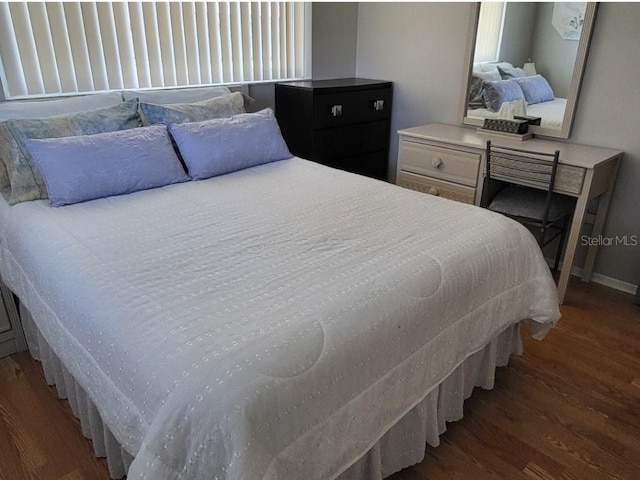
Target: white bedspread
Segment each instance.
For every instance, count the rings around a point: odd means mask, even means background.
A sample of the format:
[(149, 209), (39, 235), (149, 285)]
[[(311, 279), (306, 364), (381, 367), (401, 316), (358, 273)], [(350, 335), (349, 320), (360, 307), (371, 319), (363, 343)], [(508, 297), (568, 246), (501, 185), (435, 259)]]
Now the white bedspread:
[(129, 472), (129, 479), (333, 479), (361, 456), (390, 427), (468, 356), (513, 322), (530, 318), (535, 332), (541, 337), (559, 317), (555, 286), (533, 237), (520, 225), (488, 211), (415, 192), (293, 158), (205, 181), (188, 183), (55, 209), (40, 200), (2, 208), (2, 272), (5, 282), (22, 298), (44, 337), (99, 408), (102, 417), (124, 448), (136, 456)]

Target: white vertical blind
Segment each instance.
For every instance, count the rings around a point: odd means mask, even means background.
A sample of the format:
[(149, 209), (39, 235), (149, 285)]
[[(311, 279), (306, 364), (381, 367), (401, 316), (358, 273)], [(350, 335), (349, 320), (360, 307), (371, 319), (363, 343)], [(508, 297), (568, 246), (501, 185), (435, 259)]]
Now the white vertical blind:
[(0, 54), (2, 81), (6, 98), (130, 88), (145, 88), (259, 81), (305, 77), (305, 55), (309, 33), (305, 31), (309, 6), (302, 2), (196, 2), (0, 2)]
[(503, 30), (505, 6), (505, 2), (481, 2), (474, 58), (474, 62), (484, 62), (497, 61), (499, 53)]

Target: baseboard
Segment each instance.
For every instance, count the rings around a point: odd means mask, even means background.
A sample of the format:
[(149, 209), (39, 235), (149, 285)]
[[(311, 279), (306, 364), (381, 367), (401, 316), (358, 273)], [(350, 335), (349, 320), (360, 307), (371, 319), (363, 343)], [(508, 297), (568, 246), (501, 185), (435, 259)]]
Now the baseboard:
[[(638, 287), (639, 286), (597, 273), (592, 273), (592, 282), (600, 284), (623, 292), (635, 295)], [(575, 276), (581, 277), (583, 272), (583, 268), (574, 266), (571, 270), (571, 274)], [(553, 259), (545, 258), (551, 268), (554, 262)]]
[[(635, 295), (638, 286), (627, 282), (600, 274), (596, 273), (592, 273), (592, 281), (599, 284), (627, 293)], [(574, 267), (572, 270), (572, 274), (581, 277), (583, 269), (582, 268)]]

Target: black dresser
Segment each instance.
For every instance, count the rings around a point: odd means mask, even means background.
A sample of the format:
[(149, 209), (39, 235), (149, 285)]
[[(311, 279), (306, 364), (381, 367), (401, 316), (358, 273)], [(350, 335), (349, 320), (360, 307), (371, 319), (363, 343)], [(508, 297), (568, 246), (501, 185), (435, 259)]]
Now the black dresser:
[(386, 179), (389, 147), (392, 98), (392, 82), (357, 78), (327, 80), (282, 82), (275, 85), (276, 116), (291, 153), (297, 156), (337, 168), (383, 180)]

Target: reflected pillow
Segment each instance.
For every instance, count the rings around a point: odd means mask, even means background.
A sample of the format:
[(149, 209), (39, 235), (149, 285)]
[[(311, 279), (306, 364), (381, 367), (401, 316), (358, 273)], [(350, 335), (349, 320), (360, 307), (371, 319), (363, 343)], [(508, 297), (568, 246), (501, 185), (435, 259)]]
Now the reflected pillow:
[(201, 122), (177, 124), (169, 124), (169, 131), (178, 147), (182, 157), (187, 166), (189, 175), (195, 180), (204, 179), (263, 164), (286, 159), (292, 157), (282, 136), (277, 122), (271, 109), (266, 109), (259, 112)]
[(482, 96), (485, 81), (500, 81), (501, 79), (497, 71), (492, 71), (488, 72), (473, 72), (472, 75), (469, 91), (469, 108), (483, 108), (486, 106)]
[(143, 102), (140, 103), (140, 109), (147, 125), (193, 122), (208, 120), (246, 113), (245, 102), (244, 96), (239, 92), (235, 92), (230, 94), (221, 96), (195, 103), (189, 103), (165, 105), (159, 105)]
[(553, 91), (547, 80), (542, 75), (538, 74), (537, 75), (519, 78), (515, 79), (521, 88), (521, 89), (528, 104), (535, 104), (553, 100), (555, 99)]
[(485, 82), (482, 97), (486, 105), (489, 110), (495, 112), (499, 111), (503, 102), (512, 102), (512, 101), (524, 99), (524, 94), (518, 83), (513, 79), (509, 80), (504, 80), (493, 82)]
[(48, 139), (33, 139), (27, 141), (27, 146), (45, 181), (51, 206), (63, 206), (116, 195), (120, 195), (186, 181), (190, 180), (178, 159), (165, 126), (152, 126), (100, 134)]
[(10, 189), (7, 200), (9, 204), (13, 205), (21, 202), (47, 198), (47, 191), (39, 170), (34, 163), (26, 144), (31, 139), (56, 138), (83, 135), (88, 135), (140, 127), (142, 122), (138, 112), (137, 100), (132, 100), (109, 107), (70, 114), (37, 119), (17, 119), (0, 122), (0, 157), (4, 162), (10, 182)]

